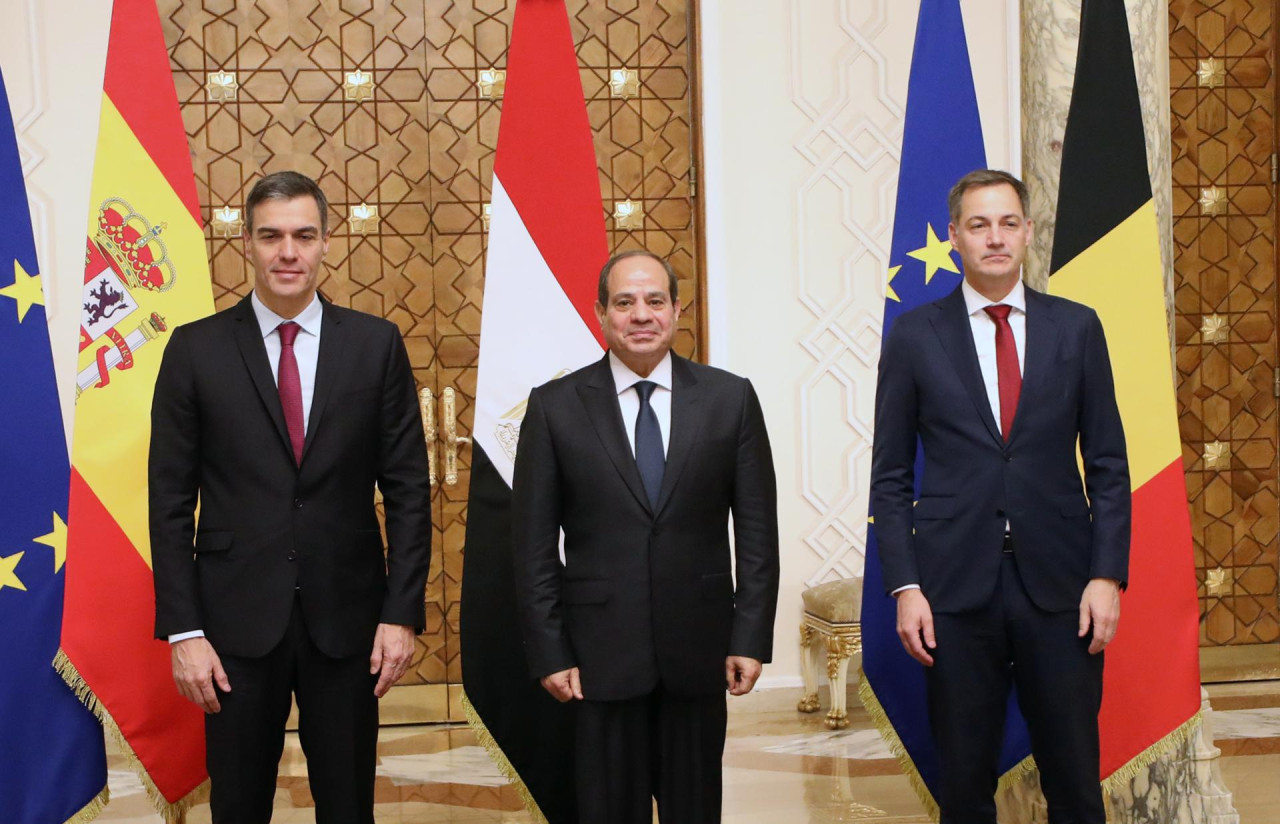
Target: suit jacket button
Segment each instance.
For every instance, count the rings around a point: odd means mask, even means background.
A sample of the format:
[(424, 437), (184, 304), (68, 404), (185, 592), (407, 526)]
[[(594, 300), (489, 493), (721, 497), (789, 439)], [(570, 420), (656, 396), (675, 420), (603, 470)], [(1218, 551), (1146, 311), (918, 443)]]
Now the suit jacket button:
[(303, 507), (303, 503), (301, 499), (294, 499), (293, 504), (295, 509), (300, 509)]
[(1013, 459), (1013, 455), (1009, 453), (1005, 453), (1004, 456), (1004, 460), (1007, 462), (1011, 462)]
[(297, 556), (295, 551), (290, 551), (287, 557), (287, 561), (295, 561)]
[(997, 518), (1005, 518), (1007, 513), (1002, 509), (997, 509), (996, 514)]

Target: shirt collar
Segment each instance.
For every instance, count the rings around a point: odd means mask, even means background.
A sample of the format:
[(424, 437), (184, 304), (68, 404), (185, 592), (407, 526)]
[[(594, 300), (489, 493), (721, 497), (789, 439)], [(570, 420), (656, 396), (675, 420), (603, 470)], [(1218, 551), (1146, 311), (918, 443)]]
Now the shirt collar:
[(669, 350), (648, 377), (643, 378), (626, 366), (616, 354), (610, 351), (609, 356), (610, 367), (618, 394), (622, 393), (640, 381), (647, 380), (668, 391), (672, 391), (672, 360)]
[(1026, 306), (1025, 289), (1023, 281), (1019, 278), (1011, 292), (999, 301), (993, 301), (988, 299), (971, 286), (967, 280), (962, 280), (962, 291), (966, 306), (967, 315), (973, 316), (987, 307), (999, 304), (1005, 304), (1022, 313), (1026, 314)]
[(279, 325), (290, 320), (298, 324), (304, 332), (318, 337), (323, 313), (323, 306), (317, 294), (313, 296), (312, 300), (304, 310), (292, 319), (283, 318), (274, 312), (265, 305), (254, 290), (251, 294), (251, 304), (262, 334), (264, 338), (276, 330)]

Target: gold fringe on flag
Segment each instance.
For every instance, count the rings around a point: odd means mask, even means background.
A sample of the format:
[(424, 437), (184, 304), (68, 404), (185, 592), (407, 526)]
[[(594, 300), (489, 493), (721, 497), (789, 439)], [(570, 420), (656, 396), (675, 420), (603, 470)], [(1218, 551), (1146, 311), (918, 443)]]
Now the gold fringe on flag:
[(85, 824), (97, 818), (104, 810), (110, 799), (110, 795), (108, 787), (104, 785), (103, 789), (83, 807), (64, 822), (64, 824)]
[[(859, 680), (858, 695), (871, 720), (890, 750), (925, 809), (927, 815), (935, 821), (940, 819), (940, 809), (910, 756), (860, 667), (858, 672)], [(1014, 770), (1021, 769), (1023, 764), (1019, 764)]]
[(534, 819), (535, 824), (549, 824), (533, 796), (488, 729), (464, 691), (461, 695), (461, 703), (469, 726), (498, 769), (513, 785), (526, 809)]
[(126, 761), (138, 776), (155, 808), (168, 824), (179, 824), (188, 810), (194, 805), (207, 800), (209, 785), (208, 779), (177, 802), (169, 802), (157, 788), (140, 760), (105, 707), (100, 702), (63, 650), (59, 649), (53, 663), (55, 669), (76, 695), (98, 719), (125, 756)]
[[(939, 807), (906, 750), (860, 667), (858, 695), (873, 723), (893, 754), (925, 809), (927, 815), (936, 821), (941, 817)], [(1181, 749), (1200, 726), (1203, 719), (1201, 711), (1197, 711), (1190, 719), (1144, 750), (1101, 782), (1105, 791), (1114, 795), (1122, 792), (1137, 775), (1160, 759)], [(1021, 782), (1024, 777), (1037, 769), (1034, 758), (1030, 755), (1002, 775), (998, 782), (997, 793), (1008, 791)]]
[(1109, 776), (1102, 782), (1104, 789), (1113, 794), (1118, 794), (1127, 788), (1131, 781), (1142, 771), (1160, 759), (1181, 749), (1202, 724), (1203, 714), (1198, 710), (1191, 718), (1151, 745)]

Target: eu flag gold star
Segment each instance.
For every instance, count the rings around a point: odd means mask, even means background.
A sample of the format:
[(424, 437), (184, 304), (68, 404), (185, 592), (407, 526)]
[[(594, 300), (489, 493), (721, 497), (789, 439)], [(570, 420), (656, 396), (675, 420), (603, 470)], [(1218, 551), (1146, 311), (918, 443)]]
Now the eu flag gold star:
[(12, 298), (16, 301), (17, 308), (18, 322), (21, 323), (32, 305), (44, 306), (40, 275), (29, 276), (19, 262), (15, 258), (14, 263), (15, 274), (13, 283), (0, 289), (0, 295)]
[(53, 524), (51, 533), (35, 538), (34, 542), (50, 547), (54, 550), (55, 573), (61, 570), (65, 562), (67, 550), (67, 528), (65, 523), (57, 512), (52, 513)]
[(932, 278), (939, 269), (959, 274), (960, 272), (951, 256), (952, 247), (948, 239), (939, 239), (932, 228), (931, 224), (927, 224), (927, 236), (925, 246), (907, 253), (909, 257), (922, 261), (926, 265), (925, 283), (929, 284)]
[(899, 297), (896, 293), (892, 286), (893, 279), (902, 267), (899, 265), (890, 268), (888, 272), (888, 277), (886, 287), (886, 299), (892, 300), (896, 302), (901, 302)]
[(0, 556), (0, 592), (7, 586), (23, 591), (27, 589), (16, 573), (16, 567), (23, 557), (24, 552), (19, 552), (8, 557)]

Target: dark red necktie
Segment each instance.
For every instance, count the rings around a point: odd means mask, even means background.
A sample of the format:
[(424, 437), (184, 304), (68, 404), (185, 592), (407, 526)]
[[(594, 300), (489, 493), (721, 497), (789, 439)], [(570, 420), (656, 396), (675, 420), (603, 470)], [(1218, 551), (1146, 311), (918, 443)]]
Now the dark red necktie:
[(297, 323), (290, 321), (281, 324), (277, 329), (281, 345), (280, 357), (278, 367), (278, 390), (296, 462), (300, 465), (305, 438), (305, 427), (299, 371), (294, 351), (294, 342), (301, 328)]
[(995, 338), (1001, 425), (1002, 434), (1005, 441), (1009, 440), (1021, 390), (1021, 378), (1016, 343), (1008, 318), (1012, 306), (1001, 304), (986, 307), (984, 311), (996, 322), (996, 333)]

